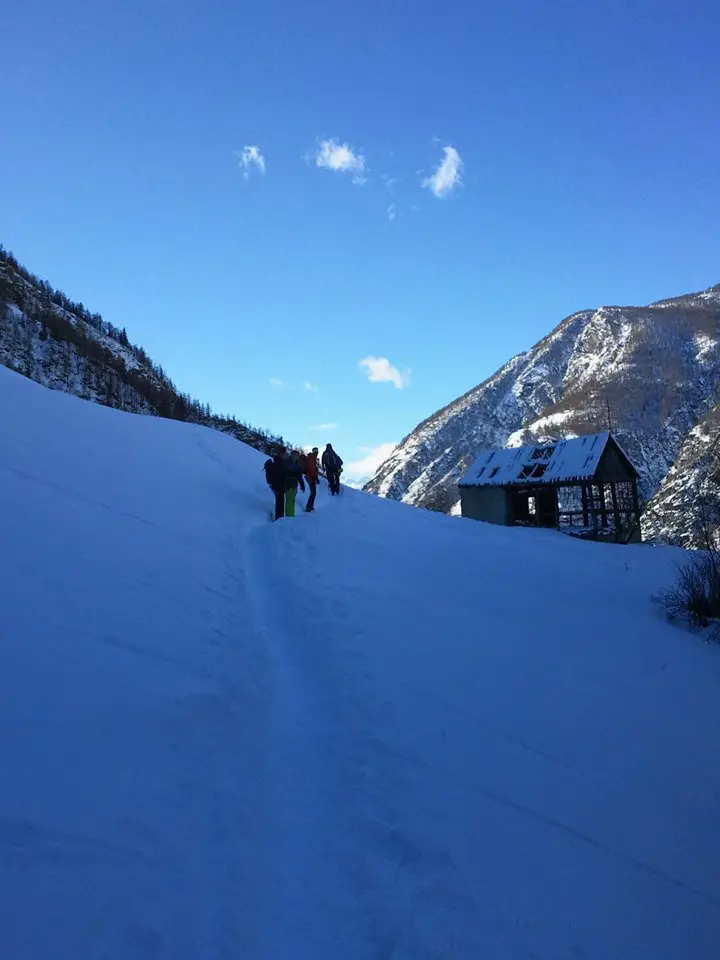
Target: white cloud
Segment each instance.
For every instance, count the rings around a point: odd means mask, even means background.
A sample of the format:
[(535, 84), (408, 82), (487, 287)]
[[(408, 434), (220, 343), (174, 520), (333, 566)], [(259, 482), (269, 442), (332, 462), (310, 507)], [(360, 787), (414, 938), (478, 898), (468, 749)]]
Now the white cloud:
[(359, 361), (359, 367), (365, 370), (371, 382), (391, 382), (398, 389), (402, 389), (409, 386), (410, 378), (410, 369), (402, 373), (390, 363), (388, 359), (384, 357), (367, 357)]
[(318, 167), (338, 172), (346, 172), (352, 174), (354, 183), (364, 183), (366, 179), (365, 174), (365, 159), (362, 155), (357, 153), (346, 143), (340, 143), (334, 138), (321, 141), (315, 157), (315, 162)]
[(269, 384), (273, 387), (284, 387), (285, 385), (283, 380), (276, 378), (269, 378)]
[(429, 188), (435, 197), (441, 198), (449, 194), (462, 182), (461, 177), (463, 162), (457, 150), (451, 146), (444, 146), (444, 158), (433, 174), (422, 182), (423, 187)]
[(335, 430), (339, 429), (339, 423), (322, 423), (316, 425), (310, 426), (308, 429), (312, 431), (328, 431)]
[(257, 169), (263, 176), (266, 171), (266, 161), (258, 146), (250, 146), (246, 146), (238, 154), (240, 165), (243, 170), (243, 177), (248, 180), (252, 168)]
[(373, 476), (384, 461), (388, 459), (396, 447), (396, 443), (386, 443), (373, 447), (360, 447), (365, 456), (344, 466), (343, 479), (350, 486), (361, 487)]
[(391, 223), (395, 220), (397, 215), (396, 206), (393, 202), (388, 207), (386, 211), (388, 219)]
[(388, 191), (392, 194), (394, 193), (394, 185), (397, 181), (397, 179), (393, 178), (386, 174), (381, 174), (381, 178), (386, 187)]
[(302, 383), (302, 388), (310, 392), (317, 393), (319, 388), (314, 382), (307, 380)]

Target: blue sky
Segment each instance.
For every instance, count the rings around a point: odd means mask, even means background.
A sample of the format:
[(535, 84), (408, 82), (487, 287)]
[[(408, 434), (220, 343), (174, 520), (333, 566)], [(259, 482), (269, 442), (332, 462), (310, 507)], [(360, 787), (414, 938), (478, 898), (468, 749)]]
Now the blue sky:
[(0, 241), (32, 270), (122, 327), (164, 366), (179, 386), (216, 408), (280, 432), (299, 443), (333, 441), (348, 463), (402, 438), (417, 422), (480, 381), (575, 310), (607, 303), (639, 303), (720, 283), (719, 239), (718, 14), (714, 2), (502, 2), (235, 3), (189, 0), (66, 0), (63, 4), (25, 0), (4, 10), (0, 48), (4, 70), (0, 170)]

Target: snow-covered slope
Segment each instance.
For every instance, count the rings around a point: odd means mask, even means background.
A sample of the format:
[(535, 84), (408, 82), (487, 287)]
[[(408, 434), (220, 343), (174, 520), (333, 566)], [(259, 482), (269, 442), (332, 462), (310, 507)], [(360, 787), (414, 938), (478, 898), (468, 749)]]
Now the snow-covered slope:
[(514, 358), (489, 379), (423, 422), (401, 443), (365, 489), (383, 496), (448, 512), (458, 498), (456, 483), (478, 450), (490, 446), (517, 445), (598, 431), (608, 427), (608, 408), (612, 428), (642, 473), (644, 493), (649, 496), (655, 491), (677, 457), (687, 434), (715, 403), (720, 380), (720, 287), (644, 307), (605, 307), (572, 315), (529, 351)]
[(317, 513), (271, 524), (261, 455), (215, 430), (120, 412), (48, 390), (0, 368), (0, 400), (4, 410), (0, 486), (4, 515), (1, 559), (3, 656), (0, 677), (0, 940), (3, 958), (142, 960), (417, 960), (435, 958), (634, 960), (705, 960), (716, 955), (720, 928), (719, 830), (720, 661), (718, 650), (663, 622), (648, 597), (672, 576), (676, 550), (613, 547), (576, 542), (550, 532), (500, 529), (417, 510), (348, 490), (332, 501), (321, 488)]

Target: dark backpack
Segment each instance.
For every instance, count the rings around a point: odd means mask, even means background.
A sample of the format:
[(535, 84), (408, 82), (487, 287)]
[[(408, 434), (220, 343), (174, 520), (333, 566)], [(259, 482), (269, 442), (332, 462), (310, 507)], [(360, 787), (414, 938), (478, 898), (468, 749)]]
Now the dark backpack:
[(268, 459), (264, 464), (264, 468), (267, 484), (274, 490), (280, 487), (282, 479), (280, 466), (272, 459)]

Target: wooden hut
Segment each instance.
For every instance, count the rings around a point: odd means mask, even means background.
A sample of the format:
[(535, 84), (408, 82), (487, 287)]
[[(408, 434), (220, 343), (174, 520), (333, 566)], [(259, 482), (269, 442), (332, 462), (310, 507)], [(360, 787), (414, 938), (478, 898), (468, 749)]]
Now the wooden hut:
[(462, 516), (497, 524), (548, 527), (582, 537), (620, 542), (639, 542), (641, 538), (638, 490), (638, 472), (615, 438), (608, 431), (546, 444), (494, 450), (482, 450), (459, 483)]

